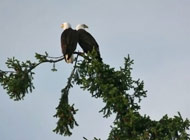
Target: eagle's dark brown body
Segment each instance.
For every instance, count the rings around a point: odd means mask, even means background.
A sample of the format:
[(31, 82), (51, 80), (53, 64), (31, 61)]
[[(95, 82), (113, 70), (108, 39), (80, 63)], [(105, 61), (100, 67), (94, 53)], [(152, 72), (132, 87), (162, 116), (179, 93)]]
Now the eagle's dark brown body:
[(65, 30), (64, 30), (62, 34), (61, 35), (61, 44), (62, 52), (64, 56), (66, 62), (69, 62), (70, 59), (72, 59), (72, 55), (73, 53), (76, 49), (77, 44), (78, 40), (78, 36), (77, 31), (72, 29), (73, 28), (69, 28)]
[(97, 55), (99, 56), (97, 56), (100, 61), (102, 61), (102, 59), (100, 55), (99, 46), (98, 44), (92, 35), (85, 30), (83, 29), (79, 29), (78, 31), (77, 29), (78, 37), (78, 42), (81, 47), (85, 53), (91, 52), (93, 49), (97, 51)]

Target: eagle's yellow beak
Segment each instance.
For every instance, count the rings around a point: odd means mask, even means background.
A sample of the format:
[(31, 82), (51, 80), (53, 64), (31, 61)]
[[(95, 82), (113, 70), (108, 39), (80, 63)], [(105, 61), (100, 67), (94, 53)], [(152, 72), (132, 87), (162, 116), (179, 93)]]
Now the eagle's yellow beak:
[(64, 24), (61, 24), (61, 28), (64, 28)]

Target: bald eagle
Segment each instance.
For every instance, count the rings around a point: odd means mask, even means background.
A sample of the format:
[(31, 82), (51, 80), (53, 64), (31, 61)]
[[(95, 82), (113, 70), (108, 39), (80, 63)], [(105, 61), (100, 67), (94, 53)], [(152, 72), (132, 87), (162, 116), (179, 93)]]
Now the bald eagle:
[(97, 54), (97, 59), (100, 61), (102, 61), (102, 59), (100, 55), (99, 46), (95, 39), (94, 38), (90, 33), (85, 30), (85, 28), (88, 28), (88, 26), (84, 24), (80, 24), (76, 26), (76, 28), (78, 35), (78, 42), (81, 47), (85, 53), (91, 52), (93, 49), (96, 50)]
[(78, 40), (78, 36), (77, 31), (72, 29), (70, 24), (66, 22), (62, 24), (61, 27), (61, 28), (65, 29), (64, 30), (61, 35), (61, 44), (62, 52), (64, 56), (65, 61), (68, 63), (72, 63), (74, 60), (73, 54), (76, 49), (77, 44)]

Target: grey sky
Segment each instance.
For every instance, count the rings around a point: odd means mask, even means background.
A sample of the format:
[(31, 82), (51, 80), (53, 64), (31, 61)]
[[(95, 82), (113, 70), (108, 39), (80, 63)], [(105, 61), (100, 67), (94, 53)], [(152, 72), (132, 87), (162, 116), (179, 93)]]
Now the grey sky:
[[(157, 120), (167, 113), (170, 116), (176, 115), (179, 110), (184, 117), (190, 118), (190, 113), (189, 108), (190, 104), (189, 100), (190, 96), (189, 90), (190, 84), (190, 77), (189, 73), (190, 69), (190, 7), (190, 0), (119, 0), (115, 1), (111, 0), (102, 0), (91, 1), (85, 0), (69, 1), (59, 0), (55, 1), (49, 0), (0, 0), (0, 69), (7, 69), (4, 64), (8, 57), (14, 56), (19, 59), (24, 61), (27, 59), (34, 60), (34, 52), (44, 53), (46, 51), (52, 56), (61, 56), (60, 39), (60, 35), (62, 31), (60, 27), (62, 22), (67, 21), (74, 27), (79, 23), (86, 23), (89, 27), (88, 31), (97, 39), (104, 62), (114, 67), (118, 68), (123, 65), (124, 59), (129, 53), (132, 59), (134, 59), (133, 72), (134, 78), (144, 80), (146, 89), (148, 90), (148, 97), (141, 102), (142, 106), (141, 113), (149, 115), (153, 119)], [(39, 140), (43, 139), (50, 140), (54, 139), (59, 140), (65, 139), (70, 140), (82, 139), (83, 136), (91, 139), (95, 136), (99, 138), (106, 139), (108, 135), (113, 118), (108, 120), (102, 118), (102, 114), (97, 113), (103, 106), (102, 101), (91, 98), (89, 93), (83, 91), (77, 86), (71, 90), (70, 97), (70, 102), (75, 103), (75, 107), (79, 109), (76, 118), (80, 126), (75, 128), (71, 137), (65, 137), (57, 135), (51, 131), (56, 127), (56, 119), (52, 117), (56, 112), (55, 108), (58, 104), (60, 96), (60, 90), (65, 86), (68, 75), (69, 76), (72, 66), (62, 62), (57, 64), (58, 72), (54, 73), (51, 72), (52, 65), (43, 65), (36, 69), (34, 83), (36, 89), (25, 97), (25, 100), (17, 102), (10, 100), (4, 89), (0, 86), (0, 139), (5, 140)]]

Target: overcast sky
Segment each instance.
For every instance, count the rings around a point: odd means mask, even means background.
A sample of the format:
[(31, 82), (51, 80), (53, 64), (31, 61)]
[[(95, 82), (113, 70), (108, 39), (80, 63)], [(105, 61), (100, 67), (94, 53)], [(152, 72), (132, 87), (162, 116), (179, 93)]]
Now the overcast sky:
[[(66, 21), (71, 23), (73, 28), (80, 23), (84, 23), (90, 26), (88, 30), (96, 39), (99, 44), (102, 57), (105, 63), (117, 68), (123, 65), (124, 59), (129, 53), (134, 62), (132, 74), (134, 78), (144, 80), (148, 97), (143, 100), (141, 104), (141, 114), (147, 114), (153, 119), (158, 120), (164, 115), (175, 116), (179, 110), (184, 118), (190, 118), (190, 101), (190, 73), (190, 0), (116, 0), (98, 0), (94, 1), (84, 0), (53, 0), (0, 0), (0, 69), (6, 70), (5, 63), (8, 57), (15, 57), (22, 61), (29, 60), (35, 61), (34, 56), (35, 52), (42, 53), (46, 51), (52, 56), (61, 56), (60, 37), (62, 31), (60, 24)], [(84, 136), (90, 139), (94, 137), (105, 139), (107, 138), (110, 130), (110, 126), (114, 118), (106, 119), (102, 118), (102, 114), (98, 112), (104, 104), (99, 100), (91, 98), (90, 94), (82, 90), (76, 86), (70, 91), (70, 103), (75, 103), (75, 107), (79, 109), (76, 117), (79, 127), (75, 127), (72, 137), (66, 137), (55, 134), (52, 131), (56, 126), (57, 119), (52, 116), (56, 113), (56, 109), (61, 95), (61, 90), (66, 84), (67, 78), (72, 70), (72, 65), (65, 64), (65, 62), (61, 62), (56, 65), (58, 72), (51, 72), (52, 64), (46, 64), (39, 66), (35, 71), (34, 84), (36, 88), (32, 93), (27, 94), (24, 100), (18, 102), (11, 100), (1, 86), (0, 89), (0, 139), (5, 140), (50, 140), (54, 139), (59, 140), (73, 140), (80, 139)]]

